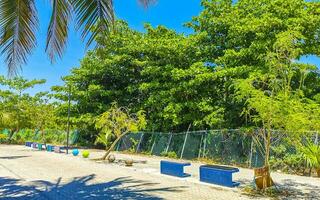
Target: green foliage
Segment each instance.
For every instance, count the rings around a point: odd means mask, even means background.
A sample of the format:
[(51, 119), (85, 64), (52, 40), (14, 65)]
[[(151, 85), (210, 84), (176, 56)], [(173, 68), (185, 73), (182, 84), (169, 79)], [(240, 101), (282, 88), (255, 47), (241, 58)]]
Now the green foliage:
[(303, 157), (305, 160), (308, 166), (308, 167), (317, 169), (318, 171), (320, 168), (320, 146), (309, 141), (307, 145), (302, 147), (300, 150), (302, 153)]
[(47, 128), (57, 128), (58, 125), (56, 120), (57, 118), (55, 114), (55, 105), (47, 102), (49, 102), (49, 97), (46, 92), (42, 92), (36, 93), (33, 97), (25, 91), (36, 86), (40, 84), (44, 84), (46, 80), (28, 80), (21, 77), (17, 77), (10, 79), (0, 76), (0, 85), (2, 89), (0, 89), (0, 128), (3, 129), (5, 128), (10, 130), (12, 134), (26, 128), (33, 129), (37, 129), (41, 130)]
[[(12, 144), (23, 144), (28, 141), (37, 142), (45, 144), (55, 144), (62, 145), (66, 144), (67, 135), (66, 132), (52, 129), (45, 129), (41, 131), (36, 130), (32, 129), (23, 129), (21, 130), (13, 133), (10, 140)], [(72, 137), (72, 133), (71, 136), (69, 137)]]
[[(270, 151), (274, 146), (273, 142), (283, 136), (290, 139), (294, 145), (298, 145), (305, 131), (320, 131), (320, 103), (319, 99), (320, 89), (320, 70), (314, 65), (302, 62), (300, 58), (311, 55), (320, 56), (318, 35), (320, 24), (319, 2), (296, 0), (289, 1), (283, 0), (241, 0), (234, 2), (230, 0), (202, 0), (203, 11), (187, 25), (194, 29), (194, 33), (187, 36), (175, 32), (162, 26), (154, 28), (147, 24), (143, 33), (131, 30), (125, 22), (119, 21), (115, 23), (115, 32), (99, 34), (97, 40), (101, 48), (89, 52), (82, 61), (80, 67), (73, 69), (71, 75), (64, 77), (65, 85), (54, 89), (59, 99), (65, 99), (71, 84), (74, 102), (72, 109), (75, 122), (90, 134), (89, 138), (96, 138), (97, 133), (94, 129), (95, 117), (108, 110), (113, 102), (117, 101), (119, 106), (128, 107), (133, 113), (143, 109), (148, 123), (147, 130), (169, 132), (179, 132), (187, 130), (190, 124), (193, 130), (249, 127), (260, 130), (256, 135), (255, 141), (265, 156), (265, 165), (269, 165)], [(295, 153), (280, 161), (295, 167), (301, 161)], [(116, 139), (108, 132), (107, 138), (99, 137), (111, 141)], [(101, 142), (107, 146), (111, 143)]]
[(132, 144), (130, 148), (128, 150), (129, 152), (134, 153), (136, 152), (137, 147), (139, 143), (139, 140), (133, 139), (135, 138), (130, 138), (130, 140)]
[(82, 61), (80, 67), (72, 70), (72, 74), (64, 78), (66, 83), (64, 87), (54, 87), (58, 98), (65, 99), (68, 89), (68, 85), (72, 85), (72, 98), (77, 101), (73, 108), (80, 124), (88, 124), (84, 129), (92, 129), (94, 117), (102, 113), (109, 108), (112, 102), (116, 101), (121, 106), (129, 107), (134, 112), (145, 109), (147, 120), (151, 122), (146, 129), (163, 131), (174, 130), (179, 131), (186, 130), (191, 123), (195, 128), (218, 127), (224, 123), (224, 110), (219, 100), (224, 97), (217, 87), (220, 80), (216, 80), (213, 69), (201, 62), (199, 50), (195, 44), (197, 38), (188, 38), (164, 27), (153, 28), (146, 24), (146, 33), (140, 33), (129, 29), (125, 22), (118, 22), (118, 32), (99, 38), (101, 48), (88, 54)]
[(319, 119), (320, 105), (314, 101), (314, 96), (319, 92), (319, 88), (314, 85), (313, 81), (319, 86), (319, 72), (315, 66), (297, 61), (302, 57), (310, 54), (319, 55), (319, 48), (317, 47), (320, 42), (319, 38), (311, 36), (317, 34), (320, 21), (318, 3), (299, 0), (288, 1), (282, 0), (262, 1), (241, 0), (234, 3), (228, 0), (203, 0), (204, 11), (189, 24), (197, 33), (201, 47), (206, 50), (204, 53), (208, 60), (216, 65), (216, 71), (223, 76), (225, 81), (223, 85), (232, 89), (228, 91), (227, 96), (231, 94), (231, 98), (238, 101), (241, 105), (242, 115), (249, 125), (264, 128), (258, 133), (259, 138), (255, 140), (261, 148), (265, 157), (265, 165), (269, 165), (269, 158), (272, 139), (276, 139), (280, 135), (272, 129), (277, 129), (286, 131), (291, 134), (285, 136), (289, 137), (298, 138), (301, 132), (307, 130), (318, 130)]
[(170, 152), (163, 152), (159, 155), (170, 158), (177, 159), (178, 157), (176, 153), (172, 151), (168, 151)]
[(124, 107), (120, 107), (115, 103), (113, 103), (110, 109), (99, 116), (96, 120), (96, 127), (100, 132), (100, 133), (95, 142), (105, 145), (107, 151), (103, 159), (105, 159), (109, 153), (113, 150), (118, 141), (128, 133), (134, 133), (145, 128), (147, 123), (145, 117), (144, 111), (139, 111), (136, 113), (130, 113), (128, 109)]
[(96, 120), (96, 128), (100, 131), (100, 135), (97, 138), (96, 143), (100, 143), (107, 146), (110, 142), (110, 140), (114, 140), (122, 138), (126, 134), (131, 132), (133, 133), (145, 128), (146, 124), (145, 115), (143, 111), (140, 111), (135, 114), (131, 114), (127, 108), (122, 107), (118, 107), (116, 103), (113, 103), (112, 107), (107, 111), (100, 115)]
[(299, 151), (293, 146), (287, 143), (283, 143), (281, 144), (276, 146), (274, 145), (271, 149), (270, 164), (274, 170), (279, 170), (283, 172), (291, 173), (300, 174), (304, 171), (305, 166), (303, 157)]
[(7, 141), (7, 135), (0, 133), (0, 143), (3, 143)]

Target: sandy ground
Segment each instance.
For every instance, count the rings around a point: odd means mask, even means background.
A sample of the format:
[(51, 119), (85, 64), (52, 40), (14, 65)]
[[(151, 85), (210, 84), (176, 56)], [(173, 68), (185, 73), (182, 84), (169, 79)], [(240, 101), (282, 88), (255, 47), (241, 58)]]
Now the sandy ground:
[[(13, 145), (0, 145), (0, 199), (116, 199), (190, 199), (194, 200), (203, 199), (269, 199), (265, 197), (250, 196), (243, 194), (242, 188), (252, 183), (253, 174), (252, 170), (246, 169), (240, 169), (240, 172), (234, 175), (234, 180), (241, 182), (241, 186), (237, 188), (228, 188), (202, 183), (198, 181), (199, 177), (198, 167), (202, 164), (197, 162), (192, 162), (192, 166), (186, 168), (186, 172), (192, 174), (189, 178), (177, 178), (159, 174), (159, 163), (162, 158), (153, 156), (132, 155), (116, 153), (113, 153), (118, 161), (124, 159), (131, 158), (137, 161), (146, 161), (145, 164), (135, 162), (133, 167), (125, 167), (122, 162), (112, 164), (104, 162), (95, 162), (90, 159), (100, 157), (104, 151), (94, 150), (89, 150), (91, 154), (89, 159), (84, 159), (80, 156), (75, 157), (71, 155), (52, 153), (34, 150), (28, 147)], [(290, 196), (282, 196), (281, 199), (320, 199), (320, 179), (276, 173), (273, 173), (272, 176), (279, 188), (284, 188), (289, 191)]]

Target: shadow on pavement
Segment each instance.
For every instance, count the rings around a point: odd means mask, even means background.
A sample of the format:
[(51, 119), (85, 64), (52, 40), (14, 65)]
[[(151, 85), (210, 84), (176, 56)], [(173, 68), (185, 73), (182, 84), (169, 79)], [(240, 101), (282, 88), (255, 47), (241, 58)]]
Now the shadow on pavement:
[(312, 184), (312, 182), (307, 184), (308, 183), (300, 183), (295, 181), (291, 179), (285, 179), (279, 186), (279, 188), (283, 190), (287, 190), (290, 196), (291, 197), (285, 199), (320, 199), (320, 187)]
[(7, 156), (3, 157), (0, 157), (0, 159), (7, 159), (11, 160), (12, 159), (16, 159), (28, 157), (32, 157), (30, 156)]
[(25, 182), (21, 180), (8, 178), (4, 177), (0, 177), (0, 199), (4, 198), (5, 199), (45, 199), (55, 200), (66, 199), (113, 199), (117, 200), (124, 199), (158, 200), (163, 198), (161, 198), (151, 195), (150, 192), (180, 192), (184, 187), (170, 187), (154, 188), (159, 183), (154, 183), (132, 179), (129, 177), (121, 177), (109, 182), (92, 184), (87, 183), (95, 178), (94, 174), (87, 176), (74, 178), (72, 181), (65, 183), (61, 183), (61, 179), (60, 177), (56, 183), (52, 183), (45, 181), (41, 181)]
[(271, 197), (275, 199), (291, 200), (302, 199), (308, 199), (312, 200), (316, 199), (320, 199), (320, 187), (316, 185), (315, 186), (312, 182), (308, 183), (301, 183), (297, 181), (290, 179), (285, 179), (275, 185), (276, 187), (273, 188), (273, 192), (268, 192), (264, 193), (260, 191), (253, 189), (254, 187), (254, 183), (253, 181), (250, 185), (246, 185), (250, 188), (249, 192), (245, 191), (249, 188), (245, 187), (242, 187), (243, 193), (244, 195), (257, 199), (261, 197)]

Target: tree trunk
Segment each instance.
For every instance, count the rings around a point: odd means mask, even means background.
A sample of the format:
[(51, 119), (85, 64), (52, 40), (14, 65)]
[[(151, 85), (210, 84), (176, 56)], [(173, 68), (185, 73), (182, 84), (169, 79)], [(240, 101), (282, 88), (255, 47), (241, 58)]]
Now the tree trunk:
[(255, 176), (255, 181), (257, 188), (264, 190), (269, 187), (273, 186), (274, 184), (270, 174), (270, 169), (269, 160), (270, 156), (271, 140), (271, 128), (270, 124), (268, 124), (268, 128), (267, 130), (263, 129), (264, 142), (265, 146), (265, 154), (264, 167), (260, 168), (254, 170)]
[(269, 166), (265, 166), (265, 167), (254, 169), (255, 182), (258, 189), (260, 189), (265, 190), (265, 189), (274, 185), (273, 181), (270, 175), (270, 171)]
[(320, 168), (318, 168), (317, 170), (316, 168), (317, 176), (320, 177)]
[(123, 136), (127, 134), (128, 133), (124, 133), (118, 137), (112, 144), (108, 150), (106, 150), (106, 152), (102, 158), (101, 159), (101, 160), (105, 160), (110, 153), (114, 148), (119, 141)]

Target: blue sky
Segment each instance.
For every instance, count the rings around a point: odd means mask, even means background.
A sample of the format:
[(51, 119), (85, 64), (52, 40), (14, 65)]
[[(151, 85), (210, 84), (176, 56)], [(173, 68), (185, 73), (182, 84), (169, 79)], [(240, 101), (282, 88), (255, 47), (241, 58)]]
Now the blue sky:
[[(71, 68), (79, 66), (79, 61), (85, 54), (85, 50), (84, 45), (81, 41), (79, 34), (74, 31), (73, 27), (70, 28), (70, 36), (68, 41), (68, 45), (63, 58), (52, 65), (44, 51), (46, 38), (46, 33), (51, 11), (49, 1), (36, 1), (38, 5), (38, 10), (40, 18), (40, 27), (37, 34), (38, 42), (38, 47), (33, 52), (32, 56), (29, 57), (28, 65), (22, 66), (23, 71), (19, 74), (29, 79), (46, 79), (47, 83), (30, 91), (32, 93), (39, 91), (49, 91), (51, 86), (62, 84), (61, 77), (68, 74)], [(139, 5), (136, 0), (114, 0), (116, 13), (118, 18), (126, 20), (132, 28), (143, 32), (143, 24), (146, 22), (150, 23), (154, 26), (160, 25), (164, 25), (181, 33), (190, 33), (191, 30), (183, 26), (184, 23), (190, 21), (193, 16), (197, 16), (201, 10), (200, 0), (161, 0), (155, 5), (147, 9), (145, 9)], [(314, 64), (320, 65), (320, 59), (312, 56), (311, 57), (303, 58), (302, 61)], [(2, 57), (0, 59), (0, 75), (7, 75), (6, 66)]]

